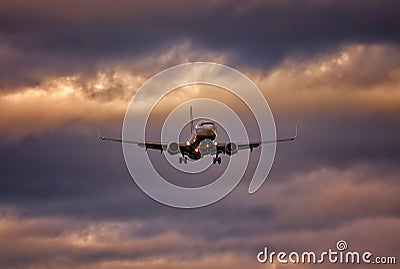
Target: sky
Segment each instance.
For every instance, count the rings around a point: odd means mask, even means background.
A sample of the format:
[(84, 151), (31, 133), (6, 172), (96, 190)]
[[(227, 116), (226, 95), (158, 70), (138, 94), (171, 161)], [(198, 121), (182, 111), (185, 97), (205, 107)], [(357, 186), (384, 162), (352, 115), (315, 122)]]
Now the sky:
[[(4, 0), (0, 5), (0, 268), (307, 268), (384, 268), (379, 265), (301, 264), (259, 264), (255, 256), (266, 246), (273, 251), (323, 251), (335, 247), (338, 240), (346, 240), (350, 250), (362, 252), (368, 250), (379, 256), (400, 256), (400, 180), (400, 20), (398, 13), (400, 2), (392, 0), (375, 1), (290, 0), (264, 1), (106, 1), (46, 1)], [(255, 194), (247, 194), (250, 178), (246, 174), (235, 190), (217, 203), (202, 208), (187, 210), (168, 207), (151, 199), (134, 184), (126, 167), (121, 145), (98, 141), (97, 129), (110, 136), (120, 137), (125, 112), (133, 95), (146, 80), (169, 66), (196, 61), (209, 61), (231, 66), (249, 77), (259, 88), (268, 102), (275, 119), (277, 135), (283, 137), (292, 135), (295, 124), (299, 125), (299, 138), (294, 142), (277, 145), (275, 160), (267, 180)], [(179, 89), (162, 102), (167, 106), (204, 96), (204, 92)], [(149, 156), (155, 160), (162, 158), (159, 153), (149, 152)], [(161, 113), (153, 115), (155, 124), (161, 120)], [(213, 98), (224, 99), (224, 94), (214, 93)], [(236, 109), (241, 105), (229, 100)]]

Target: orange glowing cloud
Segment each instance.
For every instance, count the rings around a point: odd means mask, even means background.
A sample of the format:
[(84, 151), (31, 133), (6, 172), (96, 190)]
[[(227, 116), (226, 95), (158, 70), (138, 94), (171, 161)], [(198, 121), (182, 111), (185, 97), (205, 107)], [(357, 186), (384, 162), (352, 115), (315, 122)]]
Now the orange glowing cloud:
[(400, 68), (398, 64), (400, 52), (398, 48), (381, 45), (366, 46), (362, 45), (346, 46), (339, 52), (312, 58), (306, 61), (295, 61), (290, 59), (267, 74), (254, 75), (254, 79), (270, 102), (273, 109), (280, 113), (302, 115), (317, 113), (335, 114), (345, 116), (383, 114), (381, 115), (400, 117)]
[[(257, 85), (263, 92), (273, 111), (278, 114), (303, 115), (318, 113), (343, 116), (364, 115), (400, 116), (400, 69), (398, 65), (399, 49), (382, 45), (366, 46), (346, 46), (338, 53), (318, 56), (305, 61), (288, 60), (267, 73), (259, 69), (243, 70)], [(149, 70), (155, 70), (153, 65), (148, 65), (146, 70), (133, 74), (125, 64), (114, 68), (103, 68), (96, 73), (88, 76), (78, 75), (44, 78), (39, 85), (20, 87), (3, 92), (0, 96), (0, 103), (2, 111), (0, 118), (0, 126), (3, 136), (16, 140), (30, 134), (38, 134), (47, 130), (54, 130), (67, 123), (95, 124), (114, 119), (121, 119), (132, 95), (149, 76)], [(180, 50), (189, 49), (187, 44), (168, 50), (156, 61), (162, 66), (168, 65)], [(224, 61), (224, 57), (205, 52), (206, 58)], [(201, 53), (195, 52), (193, 58), (199, 57)], [(189, 58), (182, 58), (179, 62), (187, 62)], [(139, 62), (129, 65), (138, 68)], [(148, 62), (151, 60), (147, 58), (140, 61)]]

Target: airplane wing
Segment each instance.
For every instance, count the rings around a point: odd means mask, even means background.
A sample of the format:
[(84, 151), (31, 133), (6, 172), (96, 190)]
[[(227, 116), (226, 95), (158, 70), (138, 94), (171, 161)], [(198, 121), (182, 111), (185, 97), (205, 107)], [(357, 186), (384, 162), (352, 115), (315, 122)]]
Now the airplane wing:
[[(249, 149), (252, 151), (253, 149), (258, 147), (262, 144), (267, 144), (272, 143), (292, 141), (296, 139), (298, 130), (296, 125), (296, 131), (294, 136), (292, 137), (273, 140), (261, 141), (255, 141), (240, 143), (231, 142), (227, 143), (218, 143), (216, 147), (217, 149), (217, 154), (223, 154), (232, 155), (236, 153), (240, 150)], [(174, 149), (171, 153), (168, 148), (168, 143), (154, 142), (145, 142), (128, 140), (124, 140), (116, 138), (110, 138), (101, 136), (99, 132), (99, 137), (101, 140), (108, 141), (123, 143), (135, 144), (142, 148), (149, 149), (153, 149), (162, 151), (167, 150), (172, 155), (178, 154), (180, 152), (184, 152), (190, 149), (188, 147), (185, 143), (177, 143), (176, 149)]]
[[(99, 132), (99, 138), (104, 141), (109, 141), (123, 143), (134, 144), (146, 149), (152, 149), (157, 150), (164, 151), (168, 149), (168, 143), (156, 142), (151, 142), (147, 141), (147, 142), (138, 141), (130, 140), (125, 140), (117, 138), (113, 138), (101, 136)], [(178, 143), (179, 149), (182, 150), (187, 147), (186, 143)], [(180, 153), (179, 152), (181, 151), (176, 150), (176, 152), (170, 153), (172, 152), (168, 152), (173, 155)]]
[(258, 147), (262, 144), (268, 144), (272, 143), (285, 142), (292, 141), (296, 139), (298, 134), (298, 128), (296, 125), (295, 135), (291, 137), (278, 139), (274, 140), (260, 141), (255, 141), (240, 143), (231, 142), (229, 143), (218, 143), (217, 148), (218, 154), (226, 154), (231, 155), (236, 153), (237, 151), (247, 149), (253, 150), (253, 148), (257, 148)]
[(166, 150), (168, 145), (167, 143), (153, 142), (145, 142), (128, 140), (124, 140), (116, 138), (112, 138), (101, 136), (99, 132), (99, 137), (101, 140), (108, 141), (123, 143), (135, 144), (141, 147), (148, 149), (152, 149), (161, 150), (161, 151)]

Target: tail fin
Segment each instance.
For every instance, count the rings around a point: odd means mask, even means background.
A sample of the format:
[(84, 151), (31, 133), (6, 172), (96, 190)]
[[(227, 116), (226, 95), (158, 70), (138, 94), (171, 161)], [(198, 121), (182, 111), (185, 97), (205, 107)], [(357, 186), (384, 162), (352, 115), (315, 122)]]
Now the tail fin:
[(189, 114), (190, 118), (190, 124), (191, 132), (192, 134), (194, 129), (193, 122), (193, 117), (192, 106), (190, 106), (190, 116)]

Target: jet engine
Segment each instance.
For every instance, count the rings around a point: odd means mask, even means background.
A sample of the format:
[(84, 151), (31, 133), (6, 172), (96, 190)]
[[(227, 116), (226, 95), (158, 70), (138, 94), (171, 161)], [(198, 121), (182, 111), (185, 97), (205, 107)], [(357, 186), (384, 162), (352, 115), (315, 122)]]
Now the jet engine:
[(225, 153), (228, 155), (233, 155), (237, 153), (238, 152), (238, 148), (237, 144), (231, 142), (229, 143), (225, 146)]
[(217, 150), (216, 146), (215, 145), (212, 140), (208, 139), (204, 139), (206, 140), (201, 141), (199, 145), (199, 150), (202, 156), (215, 154)]
[(176, 142), (170, 142), (167, 146), (167, 151), (170, 155), (174, 155), (180, 153), (180, 151), (179, 144)]

